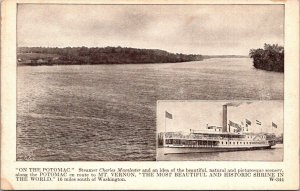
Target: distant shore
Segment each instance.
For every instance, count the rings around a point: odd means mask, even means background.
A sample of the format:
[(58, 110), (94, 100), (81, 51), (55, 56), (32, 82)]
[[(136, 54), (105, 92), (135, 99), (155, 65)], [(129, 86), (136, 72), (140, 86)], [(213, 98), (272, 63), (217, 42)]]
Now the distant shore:
[(66, 65), (95, 65), (104, 64), (108, 65), (121, 64), (143, 64), (166, 63), (176, 63), (196, 61), (201, 61), (205, 59), (218, 58), (249, 58), (249, 56), (237, 55), (211, 55), (189, 54), (178, 54), (170, 53), (166, 51), (157, 49), (142, 49), (122, 47), (89, 48), (85, 47), (74, 47), (58, 48), (36, 47), (19, 47), (17, 54), (18, 66), (43, 66)]
[(110, 47), (98, 48), (76, 47), (57, 48), (37, 47), (19, 47), (17, 53), (18, 65), (27, 65), (31, 66), (48, 65), (87, 65), (110, 64), (138, 64), (161, 63), (175, 63), (180, 62), (199, 61), (203, 60), (203, 56), (196, 54), (178, 54), (170, 53), (166, 51), (157, 49), (142, 49), (122, 47)]
[(203, 59), (218, 58), (250, 58), (250, 56), (244, 55), (203, 55)]

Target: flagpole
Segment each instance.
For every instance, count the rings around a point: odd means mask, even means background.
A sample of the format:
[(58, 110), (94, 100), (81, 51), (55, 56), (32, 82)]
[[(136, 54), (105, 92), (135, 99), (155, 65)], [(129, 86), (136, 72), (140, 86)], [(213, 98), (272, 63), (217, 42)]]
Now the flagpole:
[[(163, 142), (164, 147), (166, 143), (166, 114), (164, 115), (165, 117), (165, 130)], [(165, 112), (166, 112), (166, 111), (165, 110)]]
[(260, 124), (260, 133), (262, 133), (262, 126)]
[(167, 112), (166, 110), (165, 113), (165, 131), (164, 135), (166, 136), (166, 131), (167, 133), (166, 128), (167, 124), (166, 126), (167, 121), (167, 118), (172, 119), (173, 119), (172, 114)]
[(165, 134), (166, 132), (166, 115), (165, 117)]
[(260, 124), (260, 133), (262, 133), (262, 126)]
[(271, 123), (271, 132), (273, 135), (273, 125)]

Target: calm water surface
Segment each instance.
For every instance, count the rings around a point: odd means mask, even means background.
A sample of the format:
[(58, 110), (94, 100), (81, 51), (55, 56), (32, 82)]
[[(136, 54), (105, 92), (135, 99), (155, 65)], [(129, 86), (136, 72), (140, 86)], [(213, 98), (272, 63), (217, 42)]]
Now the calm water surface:
[(283, 99), (283, 73), (268, 72), (254, 69), (249, 58), (221, 58), (194, 62), (166, 64), (101, 65), (61, 66), (26, 66), (17, 68), (17, 160), (37, 160), (41, 161), (64, 160), (156, 160), (156, 100), (210, 100), (253, 99), (258, 100)]

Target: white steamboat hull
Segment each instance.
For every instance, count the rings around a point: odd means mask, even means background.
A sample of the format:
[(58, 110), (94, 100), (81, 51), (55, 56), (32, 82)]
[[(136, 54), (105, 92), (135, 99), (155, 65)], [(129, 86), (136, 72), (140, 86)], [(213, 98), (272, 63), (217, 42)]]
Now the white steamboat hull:
[(259, 146), (254, 146), (248, 147), (250, 146), (238, 147), (179, 147), (173, 146), (163, 147), (163, 153), (166, 154), (175, 154), (194, 153), (203, 153), (222, 152), (241, 151), (251, 150), (270, 149), (271, 147), (271, 145), (257, 145)]

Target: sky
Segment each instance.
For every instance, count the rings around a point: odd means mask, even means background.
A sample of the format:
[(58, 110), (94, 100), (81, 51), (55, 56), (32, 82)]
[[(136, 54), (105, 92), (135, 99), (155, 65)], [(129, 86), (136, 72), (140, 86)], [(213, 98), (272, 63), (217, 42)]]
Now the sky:
[(174, 53), (196, 54), (209, 55), (248, 55), (250, 49), (262, 47), (264, 43), (278, 44), (283, 45), (284, 13), (284, 9), (283, 5), (57, 5), (35, 4), (19, 4), (17, 15), (17, 42), (19, 47), (26, 46), (67, 47), (67, 46), (76, 47), (84, 46), (89, 47), (98, 47), (115, 46), (156, 49), (162, 49)]
[[(157, 107), (157, 132), (172, 131), (170, 132), (178, 131), (189, 132), (190, 129), (197, 130), (205, 130), (207, 125), (212, 126), (217, 126), (222, 127), (222, 119), (223, 105), (227, 104), (227, 122), (228, 124), (230, 119), (233, 122), (240, 124), (242, 121), (245, 125), (245, 119), (251, 120), (251, 125), (248, 129), (248, 132), (260, 133), (261, 132), (274, 133), (277, 135), (283, 134), (283, 101), (277, 101), (244, 101), (243, 102), (237, 101), (232, 102), (224, 101), (159, 101)], [(172, 119), (165, 118), (165, 111), (172, 114)], [(262, 125), (256, 125), (256, 120), (260, 121)], [(276, 124), (277, 128), (272, 128), (272, 122)], [(230, 131), (234, 131), (232, 127)]]

